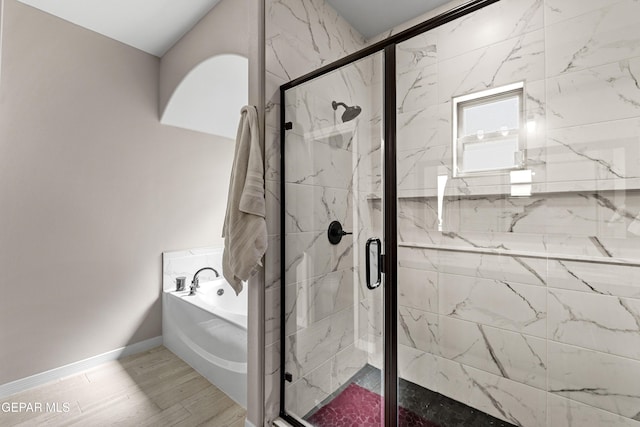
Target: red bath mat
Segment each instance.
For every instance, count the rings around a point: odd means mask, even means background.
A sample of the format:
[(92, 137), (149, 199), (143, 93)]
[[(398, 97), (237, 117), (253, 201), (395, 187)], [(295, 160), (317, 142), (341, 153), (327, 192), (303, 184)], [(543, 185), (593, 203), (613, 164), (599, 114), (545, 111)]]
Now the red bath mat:
[[(307, 420), (317, 427), (378, 427), (382, 425), (381, 417), (382, 397), (379, 395), (352, 383), (328, 404), (320, 409)], [(405, 408), (399, 407), (399, 425), (415, 427), (440, 427), (436, 424), (432, 423)]]

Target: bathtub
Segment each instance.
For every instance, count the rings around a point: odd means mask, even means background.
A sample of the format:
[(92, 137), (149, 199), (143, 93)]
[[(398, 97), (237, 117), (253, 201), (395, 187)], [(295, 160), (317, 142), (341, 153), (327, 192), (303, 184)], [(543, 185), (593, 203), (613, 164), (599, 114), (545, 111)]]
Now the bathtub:
[(163, 335), (164, 345), (239, 404), (246, 409), (247, 345), (247, 294), (246, 289), (237, 296), (225, 279), (217, 279), (210, 282), (201, 282), (195, 296), (189, 296), (189, 291), (163, 291)]

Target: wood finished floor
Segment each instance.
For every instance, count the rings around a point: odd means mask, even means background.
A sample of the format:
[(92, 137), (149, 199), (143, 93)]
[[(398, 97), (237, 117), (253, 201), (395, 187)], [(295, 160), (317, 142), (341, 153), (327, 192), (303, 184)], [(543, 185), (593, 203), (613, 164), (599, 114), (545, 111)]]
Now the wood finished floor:
[[(0, 426), (81, 426), (86, 427), (113, 426), (170, 426), (189, 427), (202, 426), (225, 427), (244, 427), (245, 410), (180, 359), (164, 347), (158, 347), (149, 351), (104, 364), (91, 370), (69, 377), (5, 398), (0, 402), (42, 403), (43, 412), (7, 413), (0, 411)], [(44, 412), (46, 403), (57, 403), (61, 409), (64, 403), (69, 403), (69, 411), (65, 413)]]

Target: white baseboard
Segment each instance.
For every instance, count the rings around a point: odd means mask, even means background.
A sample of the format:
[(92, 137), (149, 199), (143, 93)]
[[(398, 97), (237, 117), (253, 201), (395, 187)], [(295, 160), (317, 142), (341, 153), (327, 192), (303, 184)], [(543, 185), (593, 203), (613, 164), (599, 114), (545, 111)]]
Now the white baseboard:
[(115, 360), (130, 355), (143, 352), (163, 344), (163, 340), (162, 336), (158, 336), (89, 358), (43, 372), (5, 384), (0, 385), (0, 399), (29, 389), (50, 382), (90, 369), (106, 362)]
[(253, 423), (248, 420), (245, 420), (245, 427), (256, 427)]

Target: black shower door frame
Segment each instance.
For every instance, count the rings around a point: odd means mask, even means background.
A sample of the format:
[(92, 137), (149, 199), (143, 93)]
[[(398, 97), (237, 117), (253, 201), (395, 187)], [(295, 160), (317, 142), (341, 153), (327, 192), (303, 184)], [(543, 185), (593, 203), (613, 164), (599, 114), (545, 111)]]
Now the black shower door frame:
[[(281, 206), (284, 207), (286, 202), (285, 181), (285, 133), (288, 128), (285, 113), (285, 97), (286, 91), (374, 54), (384, 52), (384, 106), (383, 131), (384, 139), (383, 168), (382, 172), (384, 185), (383, 196), (384, 215), (383, 236), (384, 310), (384, 368), (384, 427), (397, 427), (397, 388), (398, 384), (397, 367), (397, 205), (396, 156), (396, 45), (414, 37), (497, 2), (501, 0), (472, 0), (464, 4), (443, 13), (354, 53), (280, 86), (280, 133), (281, 161), (280, 165), (281, 177)], [(281, 308), (280, 325), (280, 417), (295, 427), (306, 427), (286, 412), (285, 401), (285, 312)], [(285, 223), (285, 208), (280, 208), (281, 240), (281, 278), (285, 277), (286, 232)], [(281, 285), (281, 307), (285, 306), (285, 286)]]

